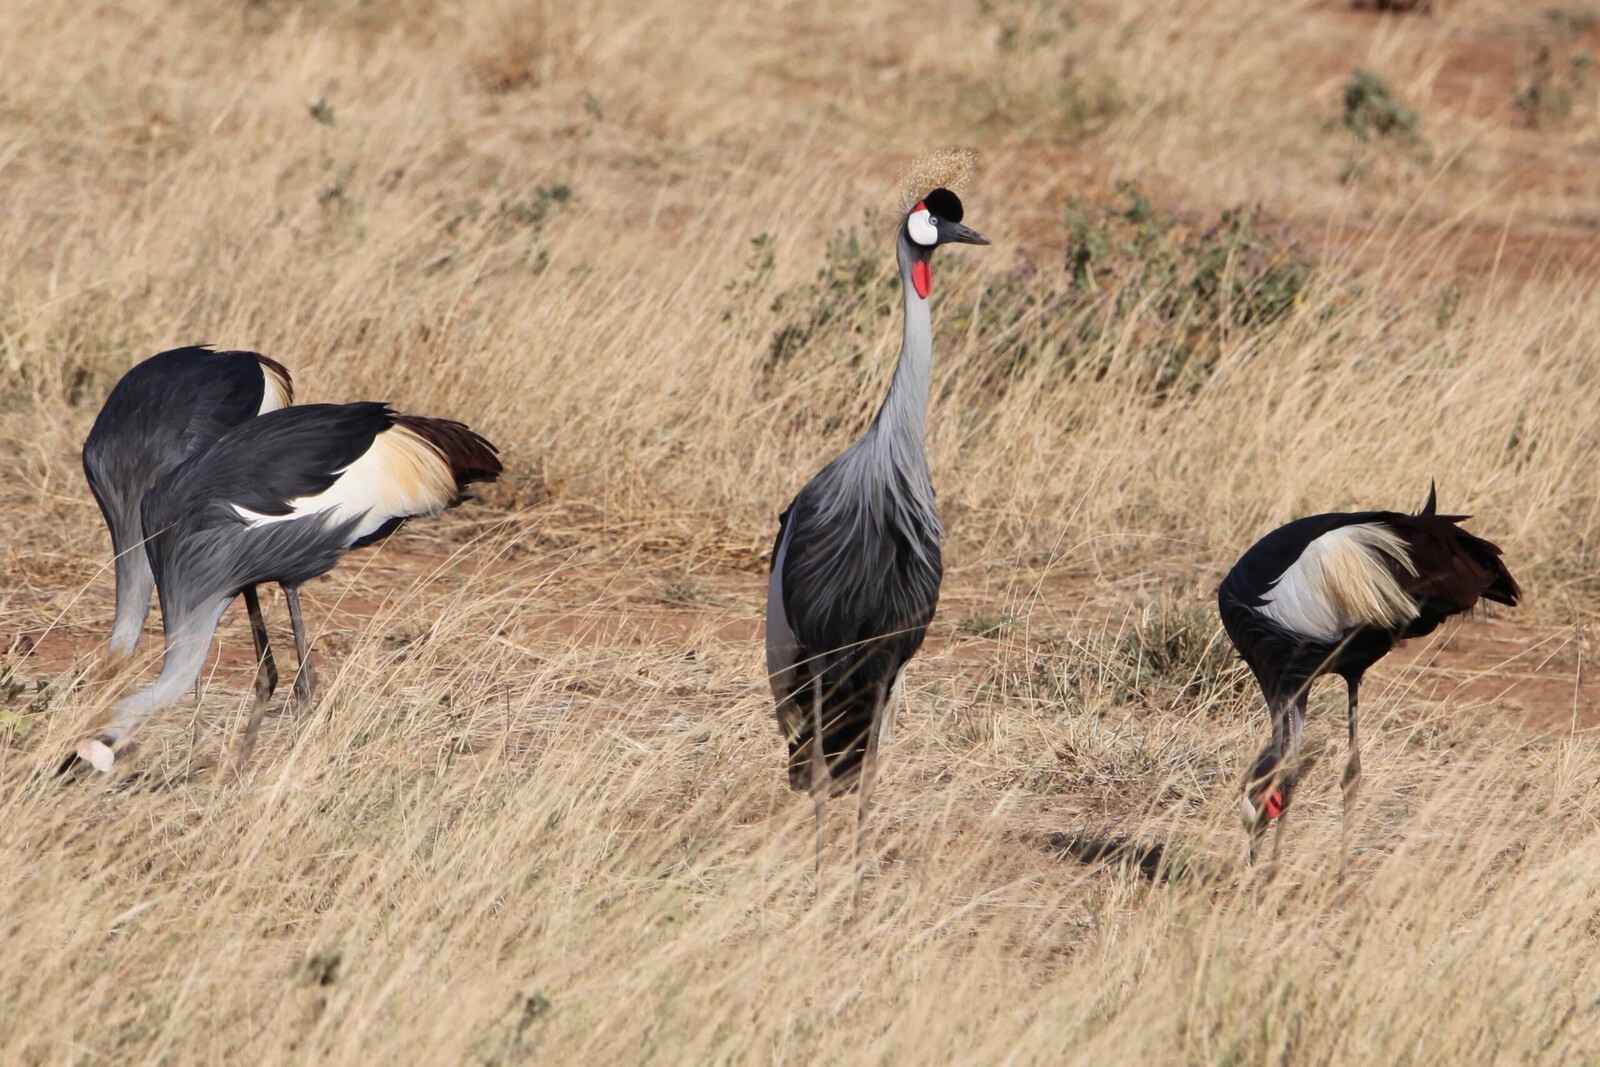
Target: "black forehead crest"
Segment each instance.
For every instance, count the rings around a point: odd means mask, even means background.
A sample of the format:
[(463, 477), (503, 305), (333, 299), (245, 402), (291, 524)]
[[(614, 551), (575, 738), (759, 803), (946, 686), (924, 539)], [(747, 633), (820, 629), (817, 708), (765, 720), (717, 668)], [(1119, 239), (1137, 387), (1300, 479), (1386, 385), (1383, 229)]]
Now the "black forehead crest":
[(963, 206), (958, 196), (948, 189), (940, 187), (931, 191), (922, 200), (931, 215), (936, 218), (956, 223), (961, 222), (963, 215)]

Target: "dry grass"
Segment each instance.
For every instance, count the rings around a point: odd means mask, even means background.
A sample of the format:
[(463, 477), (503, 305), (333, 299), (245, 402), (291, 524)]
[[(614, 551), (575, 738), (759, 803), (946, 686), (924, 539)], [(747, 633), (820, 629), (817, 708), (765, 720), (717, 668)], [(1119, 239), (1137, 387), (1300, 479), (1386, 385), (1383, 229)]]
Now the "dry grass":
[[(1595, 698), (1584, 677), (1597, 572), (1600, 308), (1592, 298), (1595, 106), (1579, 92), (1568, 115), (1530, 124), (1513, 104), (1529, 48), (1592, 46), (1594, 19), (1512, 19), (1486, 0), (1397, 17), (1321, 3), (971, 4), (748, 4), (710, 16), (692, 4), (279, 0), (223, 5), (22, 0), (0, 13), (0, 433), (6, 447), (0, 624), (7, 674), (0, 684), (0, 1058), (8, 1062), (417, 1062), (1350, 1063), (1571, 1062), (1591, 1056), (1600, 758), (1589, 735), (1518, 725), (1591, 720)], [(308, 589), (328, 690), (314, 713), (273, 717), (247, 771), (186, 777), (191, 758), (232, 745), (248, 700), (242, 623), (231, 617), (202, 709), (172, 708), (149, 729), (129, 778), (62, 787), (48, 772), (122, 686), (83, 678), (111, 613), (104, 533), (77, 468), (77, 448), (108, 385), (139, 355), (196, 340), (259, 349), (288, 363), (306, 400), (371, 398), (471, 422), (504, 447), (509, 476), (480, 503), (406, 532)], [(853, 918), (845, 845), (818, 887), (810, 870), (809, 805), (787, 794), (760, 664), (758, 619), (774, 516), (805, 477), (860, 429), (887, 385), (899, 326), (872, 286), (817, 278), (845, 230), (888, 257), (884, 217), (905, 159), (952, 140), (984, 150), (967, 219), (996, 243), (942, 256), (931, 460), (949, 533), (946, 599), (889, 750), (876, 872)], [(1209, 592), (1233, 557), (1270, 524), (1310, 510), (1419, 504), (1429, 479), (1505, 551), (1530, 596), (1513, 627), (1473, 620), (1373, 679), (1351, 878), (1337, 883), (1341, 701), (1318, 690), (1313, 736), (1329, 748), (1296, 804), (1282, 876), (1269, 885), (1243, 863), (1235, 787), (1265, 725), (1211, 615)], [(1259, 202), (1321, 266), (1284, 318), (1205, 333), (1140, 287), (1071, 300), (1061, 268), (1069, 200), (1107, 201), (1123, 177), (1203, 226), (1227, 206)], [(1425, 147), (1357, 143), (1339, 122), (1340, 91), (1355, 67), (1373, 69), (1420, 115)], [(810, 342), (774, 359), (774, 337), (809, 322)], [(1158, 369), (1187, 343), (1205, 354), (1168, 381)]]

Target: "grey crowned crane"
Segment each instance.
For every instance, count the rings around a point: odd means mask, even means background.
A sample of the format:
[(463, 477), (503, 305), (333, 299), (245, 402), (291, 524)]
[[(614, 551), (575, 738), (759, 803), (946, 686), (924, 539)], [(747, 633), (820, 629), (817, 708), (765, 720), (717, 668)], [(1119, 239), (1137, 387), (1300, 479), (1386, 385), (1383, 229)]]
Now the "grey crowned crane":
[(946, 148), (913, 165), (906, 177), (896, 250), (904, 302), (904, 338), (888, 394), (866, 433), (804, 486), (781, 517), (772, 558), (767, 610), (766, 661), (779, 727), (787, 742), (789, 786), (812, 795), (817, 819), (817, 862), (820, 870), (825, 842), (825, 806), (828, 799), (859, 787), (857, 857), (862, 858), (880, 744), (899, 694), (905, 665), (921, 645), (936, 607), (941, 579), (940, 528), (924, 447), (932, 356), (931, 261), (937, 247), (954, 243), (986, 245), (989, 240), (962, 224), (963, 207), (955, 191), (971, 170), (974, 152)]
[(1362, 780), (1358, 732), (1358, 691), (1363, 674), (1402, 640), (1430, 633), (1447, 618), (1470, 610), (1482, 599), (1514, 607), (1522, 593), (1503, 563), (1500, 548), (1459, 528), (1466, 515), (1437, 515), (1433, 488), (1417, 515), (1383, 511), (1323, 514), (1295, 520), (1267, 534), (1241, 557), (1218, 588), (1219, 610), (1228, 635), (1259, 683), (1271, 717), (1272, 739), (1256, 759), (1244, 783), (1243, 811), (1253, 861), (1267, 826), (1275, 821), (1274, 864), (1281, 841), (1284, 814), (1292, 802), (1302, 769), (1300, 757), (1308, 692), (1315, 679), (1329, 673), (1343, 677), (1348, 691), (1348, 760), (1343, 774), (1345, 854), (1348, 850), (1349, 818)]
[[(286, 367), (253, 351), (213, 351), (202, 345), (163, 351), (135, 365), (114, 385), (87, 438), (81, 455), (86, 479), (107, 523), (113, 541), (116, 607), (109, 647), (114, 658), (131, 657), (138, 644), (155, 582), (145, 550), (139, 503), (157, 479), (237, 425), (293, 403), (293, 385)], [(255, 587), (241, 589), (252, 627), (258, 664), (256, 698), (264, 704), (277, 685), (277, 675)]]
[[(150, 714), (173, 703), (196, 681), (224, 608), (242, 588), (274, 580), (285, 588), (303, 674), (312, 671), (298, 599), (299, 584), (329, 571), (348, 550), (388, 537), (405, 519), (435, 514), (462, 501), (467, 484), (497, 479), (502, 469), (493, 445), (462, 424), (448, 420), (398, 414), (382, 403), (308, 405), (269, 412), (240, 424), (157, 480), (142, 501), (141, 514), (149, 559), (162, 608), (165, 650), (161, 673), (149, 688), (118, 701), (106, 730), (79, 745), (76, 756), (104, 773), (112, 770), (117, 755)], [(241, 759), (247, 757), (265, 706), (258, 702), (246, 731)]]

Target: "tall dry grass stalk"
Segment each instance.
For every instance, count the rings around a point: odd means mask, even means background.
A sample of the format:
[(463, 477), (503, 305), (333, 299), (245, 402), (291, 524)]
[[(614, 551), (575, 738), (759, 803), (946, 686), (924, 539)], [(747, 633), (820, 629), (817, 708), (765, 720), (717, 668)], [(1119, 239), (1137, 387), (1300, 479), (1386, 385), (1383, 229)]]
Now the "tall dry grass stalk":
[[(1380, 21), (1320, 5), (955, 3), (751, 4), (712, 15), (693, 4), (276, 0), (227, 5), (19, 0), (0, 12), (0, 432), (6, 444), (0, 638), (36, 641), (34, 657), (8, 652), (0, 722), (0, 1058), (10, 1062), (1351, 1062), (1576, 1061), (1589, 1056), (1600, 764), (1592, 743), (1504, 725), (1470, 678), (1441, 695), (1398, 669), (1376, 680), (1351, 880), (1337, 884), (1338, 797), (1326, 765), (1302, 789), (1277, 882), (1243, 865), (1236, 784), (1264, 724), (1210, 613), (1209, 589), (1238, 552), (1271, 524), (1311, 510), (1417, 505), (1436, 476), (1443, 510), (1473, 512), (1528, 589), (1526, 652), (1481, 672), (1536, 675), (1579, 711), (1596, 564), (1599, 309), (1571, 238), (1593, 207), (1580, 168), (1526, 164), (1580, 158), (1594, 114), (1539, 136), (1450, 86), (1456, 47), (1509, 33), (1493, 4), (1454, 4), (1429, 17)], [(248, 770), (187, 776), (193, 760), (232, 745), (246, 701), (237, 619), (199, 713), (171, 708), (147, 733), (131, 780), (63, 788), (49, 772), (121, 686), (79, 679), (110, 616), (104, 537), (75, 454), (109, 384), (139, 355), (198, 340), (259, 349), (291, 365), (304, 400), (372, 399), (468, 421), (504, 447), (509, 474), (480, 504), (408, 531), (311, 588), (329, 690), (314, 712), (273, 718)], [(882, 835), (862, 914), (850, 917), (847, 855), (813, 882), (806, 806), (786, 794), (757, 648), (764, 554), (787, 495), (865, 424), (887, 384), (899, 331), (873, 280), (819, 281), (849, 231), (888, 260), (894, 172), (917, 151), (952, 140), (985, 150), (967, 212), (996, 247), (942, 255), (930, 458), (949, 530), (947, 599), (887, 756)], [(1064, 305), (1062, 214), (1073, 197), (1104, 201), (1122, 177), (1204, 223), (1235, 203), (1260, 203), (1321, 266), (1283, 319), (1225, 327), (1171, 384), (1153, 361), (1198, 327), (1160, 317), (1156, 290)], [(1338, 88), (1354, 66), (1379, 67), (1423, 115), (1431, 153), (1371, 148), (1363, 181), (1340, 181), (1356, 150), (1338, 122)], [(1318, 695), (1313, 730), (1337, 759), (1338, 701)], [(809, 324), (809, 341), (781, 358), (774, 339)]]

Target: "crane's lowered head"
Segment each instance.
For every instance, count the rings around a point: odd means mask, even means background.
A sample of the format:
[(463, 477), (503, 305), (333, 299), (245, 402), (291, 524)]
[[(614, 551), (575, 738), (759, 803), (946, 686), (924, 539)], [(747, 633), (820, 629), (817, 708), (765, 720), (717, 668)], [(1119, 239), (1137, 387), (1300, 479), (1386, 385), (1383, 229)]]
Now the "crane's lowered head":
[(1250, 855), (1252, 862), (1256, 857), (1260, 842), (1268, 827), (1283, 816), (1292, 802), (1300, 777), (1318, 760), (1315, 752), (1302, 753), (1299, 759), (1285, 763), (1270, 745), (1258, 755), (1250, 773), (1245, 779), (1242, 794), (1242, 815), (1244, 825), (1250, 836)]
[(1292, 798), (1297, 776), (1280, 775), (1281, 760), (1270, 748), (1260, 753), (1244, 783), (1242, 801), (1242, 814), (1244, 825), (1250, 836), (1251, 858), (1255, 857), (1260, 840), (1269, 825), (1283, 814)]

